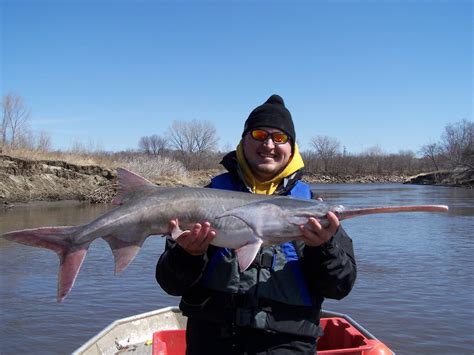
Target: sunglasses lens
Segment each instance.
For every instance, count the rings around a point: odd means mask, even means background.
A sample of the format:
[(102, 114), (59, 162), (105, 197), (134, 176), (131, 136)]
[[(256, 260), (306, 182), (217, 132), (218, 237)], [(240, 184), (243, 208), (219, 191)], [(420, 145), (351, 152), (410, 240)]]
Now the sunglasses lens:
[(275, 144), (283, 144), (287, 142), (288, 140), (288, 136), (284, 133), (279, 132), (275, 132), (273, 133), (272, 134), (272, 140), (273, 140)]
[(251, 131), (251, 134), (254, 139), (260, 141), (265, 141), (267, 138), (269, 134), (266, 131), (262, 130), (255, 130)]

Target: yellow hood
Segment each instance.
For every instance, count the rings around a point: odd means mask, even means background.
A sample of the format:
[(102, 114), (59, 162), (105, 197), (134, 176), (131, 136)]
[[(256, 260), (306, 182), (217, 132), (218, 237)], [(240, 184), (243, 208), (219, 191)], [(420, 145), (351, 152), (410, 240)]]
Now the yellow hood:
[(271, 180), (262, 182), (255, 178), (244, 156), (242, 142), (241, 140), (236, 150), (238, 162), (244, 174), (244, 177), (247, 185), (251, 187), (253, 192), (257, 194), (265, 194), (269, 195), (273, 194), (282, 180), (304, 167), (303, 160), (299, 152), (299, 148), (295, 142), (293, 156), (283, 171)]

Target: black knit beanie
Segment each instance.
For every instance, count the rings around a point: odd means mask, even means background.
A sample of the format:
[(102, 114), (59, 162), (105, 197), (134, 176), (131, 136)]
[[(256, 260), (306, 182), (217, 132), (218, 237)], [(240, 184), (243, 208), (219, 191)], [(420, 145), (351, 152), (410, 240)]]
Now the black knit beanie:
[(296, 136), (293, 121), (290, 112), (285, 106), (283, 99), (278, 95), (274, 94), (263, 104), (254, 109), (250, 114), (245, 123), (242, 137), (244, 137), (247, 132), (258, 127), (270, 127), (279, 129), (288, 134), (291, 139), (292, 146), (294, 146)]

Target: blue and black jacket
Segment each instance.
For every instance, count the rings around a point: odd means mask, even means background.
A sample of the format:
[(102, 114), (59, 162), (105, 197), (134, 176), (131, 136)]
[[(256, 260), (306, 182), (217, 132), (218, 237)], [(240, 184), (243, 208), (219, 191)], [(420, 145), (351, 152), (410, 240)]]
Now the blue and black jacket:
[[(323, 246), (310, 247), (299, 241), (290, 242), (261, 248), (254, 262), (245, 272), (240, 273), (235, 253), (232, 249), (210, 246), (204, 256), (191, 256), (172, 240), (168, 237), (165, 251), (159, 259), (156, 272), (157, 281), (168, 294), (183, 296), (179, 305), (185, 316), (200, 318), (204, 321), (228, 323), (283, 333), (315, 337), (319, 335), (319, 315), (324, 298), (341, 299), (349, 293), (356, 279), (356, 264), (351, 240), (341, 227), (333, 238)], [(208, 187), (239, 191), (249, 191), (236, 160), (234, 152), (227, 154), (222, 163), (229, 171), (212, 179)], [(309, 185), (300, 180), (301, 172), (297, 172), (280, 183), (276, 193), (310, 200), (312, 194)]]

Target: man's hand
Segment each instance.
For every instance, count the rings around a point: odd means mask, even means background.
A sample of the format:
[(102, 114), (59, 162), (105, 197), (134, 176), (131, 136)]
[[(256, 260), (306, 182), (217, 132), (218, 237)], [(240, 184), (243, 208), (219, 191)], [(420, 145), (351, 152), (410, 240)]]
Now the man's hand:
[[(196, 223), (191, 230), (183, 231), (176, 240), (177, 244), (181, 246), (185, 251), (192, 255), (202, 255), (207, 252), (208, 247), (216, 235), (216, 231), (212, 230), (209, 222), (205, 222), (202, 224)], [(179, 229), (178, 220), (173, 218), (169, 223), (169, 230), (170, 234), (174, 231)]]
[(303, 235), (303, 240), (307, 246), (319, 246), (327, 242), (334, 236), (338, 229), (340, 225), (340, 223), (336, 215), (332, 212), (328, 212), (326, 216), (329, 222), (329, 226), (325, 228), (320, 224), (316, 218), (310, 217), (307, 225), (300, 225), (300, 230)]

